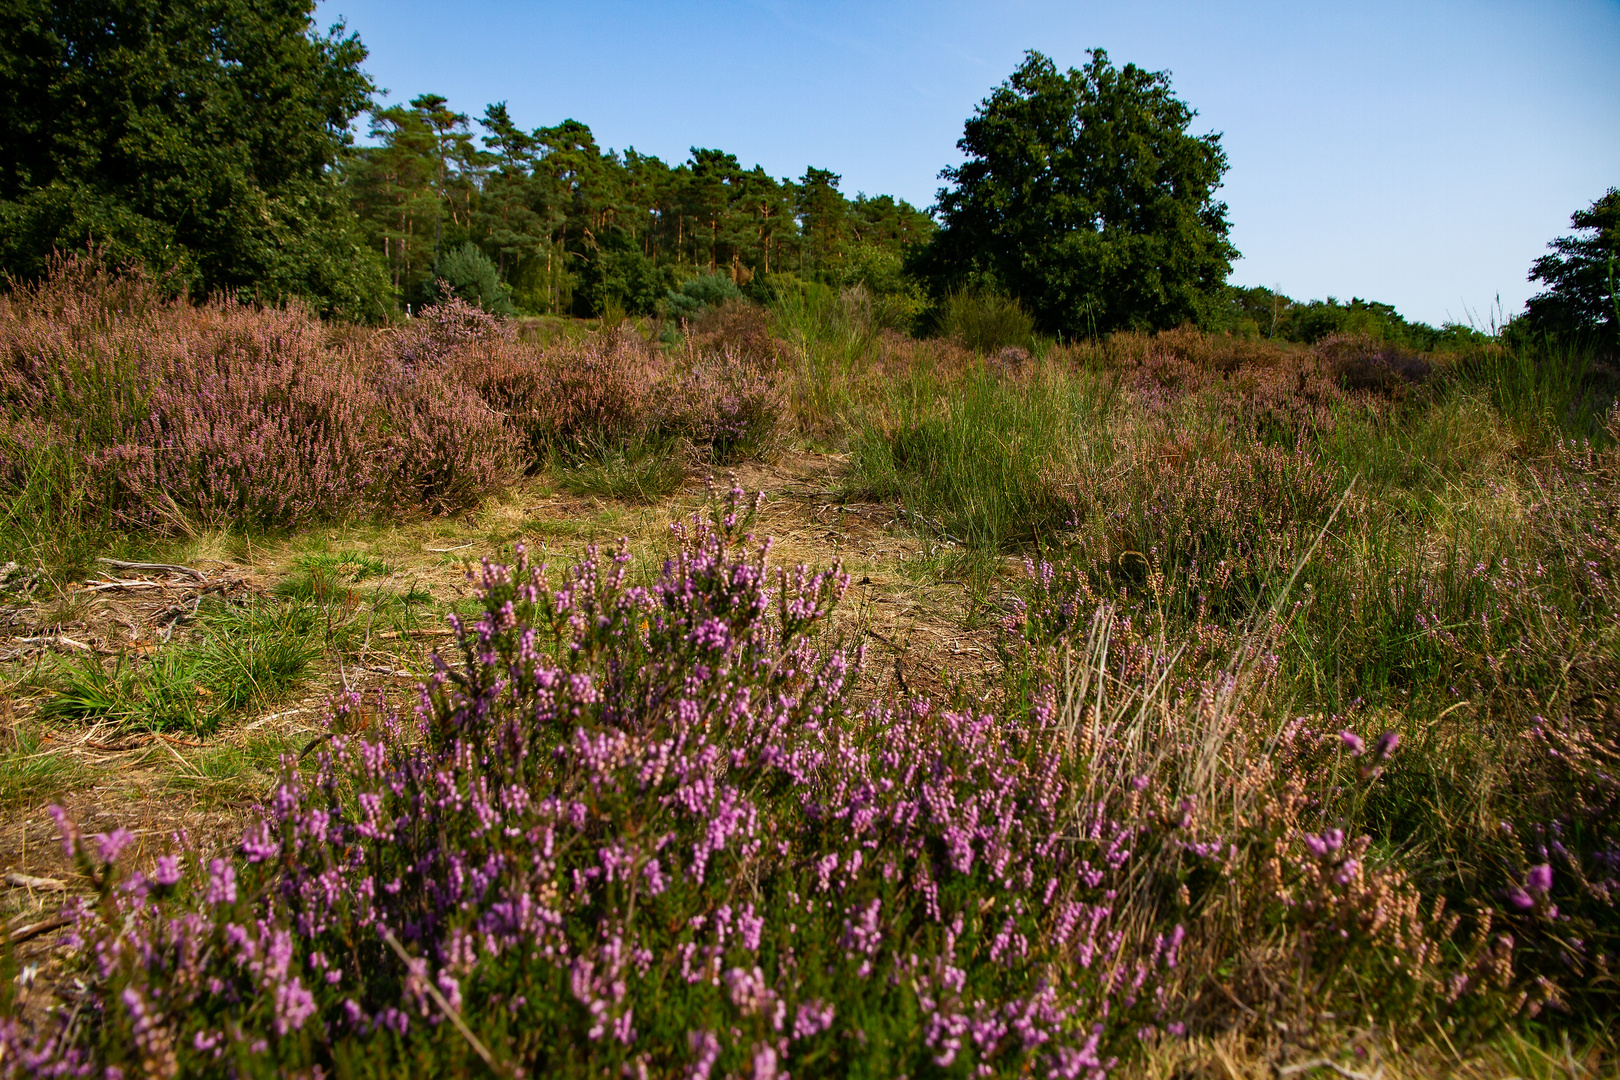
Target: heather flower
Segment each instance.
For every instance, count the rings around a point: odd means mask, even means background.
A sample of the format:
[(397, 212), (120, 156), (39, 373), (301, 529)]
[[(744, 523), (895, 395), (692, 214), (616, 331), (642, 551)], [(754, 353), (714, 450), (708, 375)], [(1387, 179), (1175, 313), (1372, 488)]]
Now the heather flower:
[(1345, 747), (1354, 756), (1359, 756), (1365, 751), (1365, 745), (1362, 739), (1356, 734), (1348, 729), (1344, 729), (1339, 732), (1339, 737)]
[(210, 905), (229, 904), (235, 903), (237, 897), (235, 868), (223, 859), (214, 857), (209, 863), (209, 881), (204, 901)]
[(153, 875), (153, 881), (160, 886), (172, 886), (178, 883), (182, 875), (179, 858), (172, 855), (164, 855), (158, 857)]
[(99, 856), (104, 863), (113, 863), (122, 851), (130, 844), (134, 842), (135, 837), (127, 830), (121, 827), (108, 834), (97, 834), (94, 838), (97, 842)]
[(56, 804), (52, 804), (47, 807), (47, 812), (56, 824), (62, 840), (65, 855), (71, 860), (75, 857), (78, 849), (79, 833), (76, 825), (68, 816), (66, 811), (60, 806)]
[(1527, 875), (1525, 888), (1532, 894), (1543, 896), (1550, 892), (1553, 880), (1552, 867), (1548, 864), (1540, 864), (1531, 868)]

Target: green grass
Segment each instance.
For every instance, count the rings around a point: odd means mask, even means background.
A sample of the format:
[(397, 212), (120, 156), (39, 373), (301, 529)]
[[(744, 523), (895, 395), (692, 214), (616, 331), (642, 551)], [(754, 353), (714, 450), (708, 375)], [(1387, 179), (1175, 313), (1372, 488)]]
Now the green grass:
[(1464, 358), (1457, 368), (1457, 382), (1463, 390), (1488, 403), (1529, 450), (1542, 450), (1565, 439), (1588, 440), (1607, 446), (1613, 439), (1606, 425), (1609, 410), (1620, 397), (1620, 376), (1611, 365), (1602, 364), (1587, 345), (1549, 343), (1520, 349), (1487, 348)]
[(69, 581), (83, 575), (95, 557), (109, 552), (108, 538), (118, 538), (109, 521), (94, 510), (93, 490), (96, 480), (78, 467), (76, 457), (62, 448), (27, 448), (0, 433), (0, 460), (18, 463), (0, 506), (0, 562), (15, 561), (27, 567), (40, 567), (53, 582)]
[(126, 653), (107, 664), (96, 658), (61, 661), (39, 677), (52, 694), (40, 708), (44, 718), (79, 723), (106, 722), (145, 730), (207, 734), (231, 713), (281, 700), (299, 681), (320, 652), (316, 637), (322, 623), (315, 607), (297, 603), (268, 603), (245, 609), (218, 602), (199, 609), (196, 634), (168, 644), (145, 658)]
[(1006, 347), (1034, 348), (1036, 337), (1033, 319), (1016, 300), (991, 293), (956, 291), (945, 297), (938, 305), (934, 319), (937, 331), (941, 336), (954, 339), (975, 352), (988, 355)]
[(216, 805), (256, 800), (264, 796), (281, 775), (283, 755), (297, 755), (307, 743), (308, 736), (290, 737), (277, 733), (253, 734), (244, 743), (217, 742), (186, 755), (189, 771), (175, 770), (165, 781), (165, 790), (196, 796), (207, 804)]
[(1107, 465), (1113, 451), (1104, 425), (1110, 409), (1107, 380), (1087, 371), (1048, 371), (1027, 381), (1011, 381), (980, 366), (957, 378), (924, 367), (891, 381), (884, 402), (865, 413), (855, 434), (847, 497), (899, 503), (920, 531), (976, 551), (997, 552), (1050, 540), (1067, 529), (1074, 515), (1070, 486)]
[(594, 495), (629, 502), (651, 503), (663, 500), (679, 489), (686, 477), (685, 448), (681, 440), (657, 435), (600, 440), (567, 455), (556, 455), (550, 467), (559, 488), (577, 495)]
[(863, 306), (843, 304), (837, 291), (826, 286), (809, 284), (803, 289), (785, 293), (772, 304), (773, 331), (793, 346), (789, 399), (794, 421), (801, 434), (820, 444), (833, 445), (841, 439), (860, 403), (858, 379), (871, 366), (880, 329)]
[(24, 722), (11, 727), (0, 750), (0, 810), (11, 810), (43, 804), (86, 782), (89, 772), (80, 762), (52, 747), (36, 725)]

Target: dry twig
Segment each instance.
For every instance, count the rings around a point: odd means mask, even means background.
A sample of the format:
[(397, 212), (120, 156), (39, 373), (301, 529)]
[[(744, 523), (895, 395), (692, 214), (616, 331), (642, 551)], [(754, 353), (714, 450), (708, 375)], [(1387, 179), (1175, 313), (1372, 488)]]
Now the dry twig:
[(65, 891), (67, 887), (65, 882), (52, 878), (37, 877), (17, 872), (10, 872), (5, 875), (5, 882), (14, 887), (44, 891)]
[(109, 558), (98, 558), (97, 561), (118, 570), (164, 572), (189, 576), (206, 583), (207, 578), (202, 572), (194, 568), (174, 564), (135, 562), (122, 561)]
[[(422, 981), (425, 990), (445, 1017), (452, 1023), (472, 1048), (493, 1072), (502, 1073), (509, 1071), (498, 1066), (494, 1057), (487, 1047), (471, 1032), (457, 1011), (453, 1009), (434, 984), (424, 974)], [(406, 965), (409, 970), (415, 961), (397, 940), (391, 930), (384, 930), (383, 938)]]

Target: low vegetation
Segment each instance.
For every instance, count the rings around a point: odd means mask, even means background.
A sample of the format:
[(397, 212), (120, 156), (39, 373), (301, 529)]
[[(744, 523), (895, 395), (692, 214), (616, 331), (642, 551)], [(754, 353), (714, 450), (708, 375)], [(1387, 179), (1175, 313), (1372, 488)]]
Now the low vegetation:
[[(166, 301), (135, 277), (74, 261), (0, 305), (5, 441), (7, 582), (42, 627), (14, 649), (0, 795), (10, 814), (58, 802), (70, 929), (4, 989), (0, 1068), (19, 1076), (77, 1072), (638, 1075), (1154, 1074), (1243, 1052), (1305, 1068), (1481, 1068), (1480, 1061), (1603, 1060), (1615, 1005), (1620, 849), (1619, 418), (1613, 369), (1578, 347), (1417, 353), (1374, 337), (1330, 336), (1311, 345), (1179, 330), (1056, 346), (1000, 301), (954, 298), (956, 336), (918, 340), (892, 330), (862, 290), (708, 308), (673, 343), (630, 321), (541, 342), (454, 299), (393, 330), (335, 329), (295, 309)], [(874, 508), (911, 555), (898, 563), (776, 562), (745, 492), (694, 494), (690, 479), (812, 451), (832, 452), (816, 510)], [(72, 737), (180, 762), (160, 790), (226, 814), (236, 842), (210, 845), (123, 829), (116, 801), (81, 829), (92, 768), (56, 747)], [(615, 551), (531, 524), (462, 541), (457, 522), (518, 493), (524, 502), (558, 492), (677, 519), (669, 538)], [(948, 623), (987, 658), (918, 687), (907, 649), (859, 611), (904, 579), (961, 593)], [(382, 530), (410, 520), (432, 530), (441, 561), (488, 556), (465, 598), (422, 587), (390, 552), (331, 544), (334, 527)], [(70, 636), (85, 596), (141, 586), (162, 595), (142, 624), (162, 632), (114, 650)], [(284, 550), (271, 581), (138, 560), (258, 543)], [(313, 684), (331, 694), (301, 735), (255, 726)], [(139, 575), (84, 582), (98, 557)], [(367, 672), (418, 695), (360, 693)]]

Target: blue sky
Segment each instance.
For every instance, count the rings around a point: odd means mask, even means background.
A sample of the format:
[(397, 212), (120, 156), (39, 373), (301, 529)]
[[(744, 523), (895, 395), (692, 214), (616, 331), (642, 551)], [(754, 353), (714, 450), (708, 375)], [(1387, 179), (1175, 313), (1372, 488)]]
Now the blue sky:
[(842, 173), (845, 192), (889, 193), (924, 207), (933, 201), (939, 168), (957, 162), (962, 121), (1033, 47), (1065, 67), (1083, 64), (1087, 48), (1105, 47), (1113, 61), (1170, 70), (1176, 92), (1198, 110), (1194, 132), (1221, 131), (1231, 166), (1221, 196), (1230, 205), (1238, 284), (1274, 286), (1297, 298), (1359, 296), (1388, 302), (1424, 322), (1488, 320), (1496, 295), (1511, 315), (1535, 289), (1525, 278), (1530, 262), (1568, 226), (1569, 215), (1620, 183), (1620, 0), (1394, 3), (906, 3), (820, 0), (646, 3), (597, 0), (422, 3), (411, 0), (322, 0), (316, 17), (325, 25), (342, 16), (371, 50), (366, 68), (395, 103), (432, 90), (474, 117), (490, 102), (507, 100), (514, 120), (528, 129), (572, 117), (590, 125), (602, 145), (684, 161), (690, 146), (721, 148), (778, 176), (800, 176), (808, 164)]

